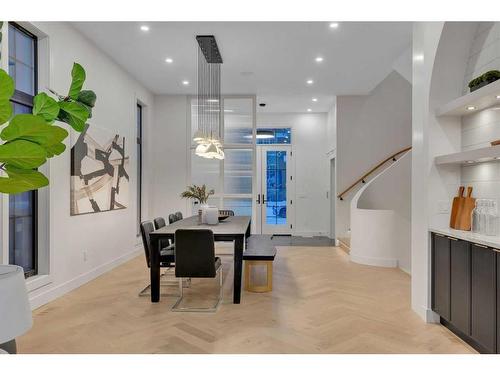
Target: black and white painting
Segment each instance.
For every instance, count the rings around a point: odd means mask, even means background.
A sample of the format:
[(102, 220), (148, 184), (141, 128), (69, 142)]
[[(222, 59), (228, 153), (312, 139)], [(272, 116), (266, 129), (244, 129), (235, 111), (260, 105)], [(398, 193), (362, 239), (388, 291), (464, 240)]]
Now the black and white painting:
[(71, 215), (76, 215), (122, 209), (127, 208), (129, 196), (129, 176), (127, 172), (129, 165), (129, 158), (126, 154), (125, 144), (125, 137), (95, 126), (87, 124), (84, 130), (80, 134), (72, 133), (71, 142)]

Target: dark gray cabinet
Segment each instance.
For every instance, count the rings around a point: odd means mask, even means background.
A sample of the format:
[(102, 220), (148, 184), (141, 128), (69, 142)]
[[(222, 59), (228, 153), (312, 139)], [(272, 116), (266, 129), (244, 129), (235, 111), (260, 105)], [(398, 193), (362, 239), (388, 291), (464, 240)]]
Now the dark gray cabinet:
[(450, 321), (454, 326), (467, 335), (471, 335), (471, 316), (470, 312), (471, 304), (471, 290), (470, 286), (471, 278), (471, 256), (470, 243), (466, 241), (450, 238)]
[(481, 345), (482, 352), (492, 353), (496, 353), (496, 325), (497, 313), (496, 309), (497, 305), (496, 276), (496, 253), (491, 249), (481, 245), (472, 244), (471, 251), (471, 336), (474, 341)]
[(440, 317), (440, 322), (481, 353), (500, 353), (500, 250), (439, 234), (433, 232), (431, 257), (432, 265), (432, 308)]
[(448, 321), (450, 320), (450, 239), (439, 234), (434, 234), (433, 239), (433, 263), (433, 282), (432, 307), (435, 312)]

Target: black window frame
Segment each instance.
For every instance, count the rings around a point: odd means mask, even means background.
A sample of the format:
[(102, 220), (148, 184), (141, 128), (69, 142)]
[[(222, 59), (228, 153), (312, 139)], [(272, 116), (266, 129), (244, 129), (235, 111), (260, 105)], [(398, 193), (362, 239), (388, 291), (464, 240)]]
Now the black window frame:
[(143, 137), (143, 123), (144, 109), (143, 105), (138, 102), (136, 104), (136, 121), (137, 135), (136, 133), (137, 141), (137, 222), (137, 236), (141, 235), (140, 234), (140, 225), (142, 221), (142, 180), (143, 143), (142, 145)]
[[(9, 22), (9, 25), (14, 27), (18, 31), (23, 33), (33, 40), (33, 95), (31, 95), (16, 89), (11, 99), (11, 102), (33, 108), (33, 98), (38, 92), (38, 40), (37, 36), (15, 22)], [(37, 275), (39, 270), (38, 263), (38, 195), (38, 191), (36, 190), (31, 191), (33, 204), (32, 211), (32, 249), (33, 269), (24, 272), (25, 279)], [(10, 241), (15, 241), (15, 236), (14, 239), (9, 238), (9, 248), (10, 246)], [(8, 61), (10, 58), (10, 50), (7, 57)], [(10, 224), (10, 213), (9, 215), (9, 226)], [(9, 264), (11, 261), (9, 258)]]

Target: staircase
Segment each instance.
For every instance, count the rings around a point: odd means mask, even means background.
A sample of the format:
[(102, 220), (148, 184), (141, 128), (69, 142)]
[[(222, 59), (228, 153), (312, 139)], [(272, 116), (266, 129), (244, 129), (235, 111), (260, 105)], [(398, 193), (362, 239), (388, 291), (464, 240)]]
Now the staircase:
[(410, 269), (410, 225), (411, 205), (410, 201), (411, 167), (411, 147), (400, 151), (381, 162), (338, 196), (340, 199), (358, 184), (363, 184), (351, 199), (350, 206), (350, 239), (338, 239), (348, 247), (351, 261), (363, 264), (386, 267), (399, 267), (408, 273)]

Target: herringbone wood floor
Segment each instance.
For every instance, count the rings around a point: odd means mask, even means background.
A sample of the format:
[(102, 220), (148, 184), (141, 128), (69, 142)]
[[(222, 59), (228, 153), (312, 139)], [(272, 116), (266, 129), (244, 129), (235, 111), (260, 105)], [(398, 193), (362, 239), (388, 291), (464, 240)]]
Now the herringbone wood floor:
[[(163, 297), (159, 304), (151, 304), (148, 297), (138, 297), (137, 294), (148, 281), (148, 274), (142, 255), (57, 300), (34, 311), (34, 328), (18, 340), (19, 352), (24, 353), (475, 353), (472, 349), (446, 329), (438, 325), (423, 323), (410, 308), (410, 277), (399, 270), (363, 266), (349, 262), (347, 254), (338, 248), (324, 247), (279, 247), (274, 269), (274, 289), (271, 293), (257, 294), (243, 292), (241, 305), (231, 305), (232, 289), (232, 257), (224, 257), (225, 301), (216, 314), (172, 313), (169, 308), (177, 298), (173, 295)], [(208, 285), (206, 280), (194, 282), (188, 293), (202, 290), (206, 296)], [(170, 287), (167, 292), (176, 293), (175, 287)]]

